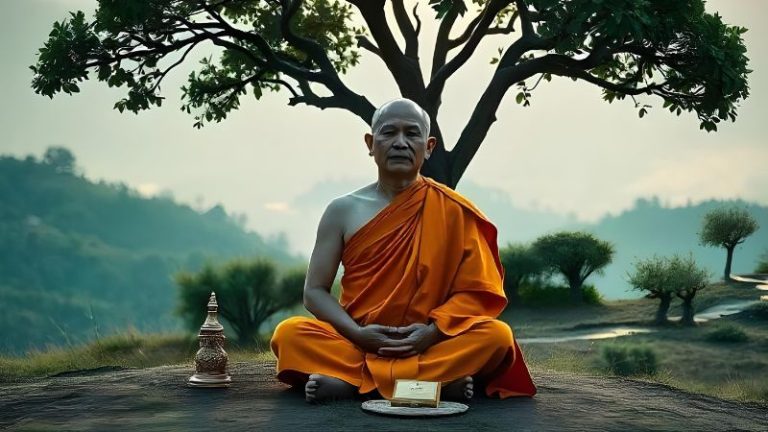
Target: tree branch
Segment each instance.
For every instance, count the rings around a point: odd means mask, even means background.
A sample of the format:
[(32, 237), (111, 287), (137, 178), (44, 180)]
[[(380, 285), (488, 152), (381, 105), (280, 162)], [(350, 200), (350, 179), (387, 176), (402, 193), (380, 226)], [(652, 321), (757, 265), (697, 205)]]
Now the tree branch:
[[(433, 54), (431, 73), (430, 76), (432, 80), (438, 72), (445, 64), (447, 59), (447, 55), (451, 48), (450, 43), (450, 33), (455, 22), (458, 17), (458, 8), (452, 7), (443, 18), (438, 29)], [(477, 16), (482, 16), (482, 12), (481, 14)]]
[[(507, 90), (515, 83), (522, 81), (538, 73), (544, 72), (550, 60), (541, 57), (513, 66), (503, 67), (500, 63), (493, 77), (482, 95), (451, 153), (451, 170), (450, 177), (451, 181), (456, 181), (461, 177), (485, 138), (491, 126), (496, 120), (495, 114)], [(516, 43), (521, 46), (525, 43), (520, 38)]]
[(421, 69), (418, 61), (406, 56), (400, 49), (391, 31), (384, 12), (384, 0), (348, 0), (348, 2), (356, 6), (363, 17), (373, 38), (381, 53), (381, 57), (390, 71), (397, 85), (402, 96), (413, 100), (429, 111), (424, 95), (425, 87)]
[(518, 12), (520, 17), (523, 34), (524, 37), (530, 37), (535, 36), (535, 33), (533, 27), (531, 14), (525, 1), (526, 0), (515, 0)]
[(376, 45), (365, 36), (360, 35), (356, 36), (357, 42), (357, 46), (366, 50), (376, 55), (380, 58), (383, 58), (381, 51)]
[[(340, 79), (337, 72), (320, 45), (315, 41), (296, 35), (290, 27), (290, 19), (295, 15), (302, 4), (302, 0), (280, 0), (283, 5), (281, 19), (281, 31), (288, 42), (296, 48), (304, 52), (316, 62), (320, 68), (321, 72), (314, 72), (279, 58), (266, 41), (258, 34), (240, 30), (233, 27), (217, 13), (212, 10), (208, 11), (218, 23), (234, 35), (244, 40), (252, 41), (264, 56), (268, 65), (300, 82), (305, 81), (317, 82), (324, 85), (332, 92), (337, 103), (332, 106), (346, 109), (369, 123), (375, 109), (368, 99), (350, 90)], [(250, 51), (239, 45), (219, 39), (219, 43), (223, 45), (242, 52), (249, 53), (254, 57)], [(309, 97), (310, 101), (316, 100)]]
[(450, 49), (456, 48), (467, 41), (472, 34), (478, 24), (483, 16), (483, 12), (479, 12), (470, 22), (467, 26), (464, 31), (460, 36), (455, 39), (450, 40), (448, 43)]
[(405, 8), (403, 0), (392, 0), (392, 6), (394, 15), (401, 33), (405, 40), (405, 56), (413, 59), (418, 60), (418, 36)]
[(480, 42), (493, 21), (497, 13), (509, 4), (512, 0), (490, 0), (487, 5), (479, 22), (469, 39), (460, 52), (452, 59), (437, 71), (426, 90), (427, 94), (427, 100), (434, 104), (438, 102), (447, 80), (451, 76), (471, 57)]

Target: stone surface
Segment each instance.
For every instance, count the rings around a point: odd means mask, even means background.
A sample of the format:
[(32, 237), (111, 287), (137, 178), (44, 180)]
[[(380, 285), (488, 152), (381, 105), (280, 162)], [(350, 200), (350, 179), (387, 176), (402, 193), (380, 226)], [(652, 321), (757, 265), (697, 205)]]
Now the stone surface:
[(540, 393), (533, 398), (489, 399), (476, 396), (466, 413), (452, 417), (417, 419), (384, 417), (364, 412), (360, 407), (362, 400), (313, 405), (304, 402), (302, 392), (290, 388), (274, 380), (274, 363), (237, 363), (230, 366), (233, 383), (229, 389), (207, 389), (189, 388), (184, 384), (192, 370), (192, 365), (118, 370), (107, 368), (63, 374), (52, 377), (0, 383), (0, 429), (17, 430), (126, 430), (159, 431), (171, 430), (202, 431), (214, 430), (297, 431), (312, 426), (314, 430), (384, 431), (417, 430), (421, 431), (510, 430), (638, 431), (643, 430), (747, 430), (768, 431), (768, 405), (731, 402), (687, 393), (661, 385), (626, 379), (576, 376), (554, 373), (534, 375)]

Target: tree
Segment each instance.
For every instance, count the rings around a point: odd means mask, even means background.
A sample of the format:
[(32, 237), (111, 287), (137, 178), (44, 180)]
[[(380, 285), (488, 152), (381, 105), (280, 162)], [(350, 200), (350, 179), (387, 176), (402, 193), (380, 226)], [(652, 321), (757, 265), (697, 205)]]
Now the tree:
[(278, 280), (276, 267), (271, 261), (260, 259), (252, 262), (234, 261), (220, 268), (215, 268), (209, 264), (196, 273), (180, 273), (175, 277), (180, 289), (180, 303), (178, 312), (187, 322), (192, 329), (197, 329), (203, 323), (206, 313), (206, 305), (211, 292), (216, 291), (220, 317), (225, 319), (237, 336), (237, 340), (242, 344), (252, 344), (256, 339), (259, 327), (265, 320), (278, 311), (300, 303), (302, 299), (305, 274), (304, 269), (295, 269), (287, 272)]
[(668, 320), (667, 316), (670, 305), (673, 298), (676, 294), (676, 287), (672, 284), (670, 269), (670, 262), (669, 258), (653, 256), (653, 257), (639, 260), (634, 263), (634, 273), (628, 273), (629, 281), (634, 289), (647, 292), (646, 297), (653, 299), (659, 299), (660, 301), (655, 318), (655, 323), (659, 325), (667, 324)]
[(614, 251), (613, 244), (598, 239), (591, 234), (582, 232), (572, 232), (564, 231), (543, 236), (537, 239), (532, 246), (535, 252), (547, 267), (563, 275), (570, 288), (572, 303), (580, 303), (582, 299), (581, 289), (584, 282), (593, 272), (599, 272), (611, 262)]
[(693, 300), (696, 294), (707, 286), (710, 274), (706, 269), (699, 267), (691, 255), (684, 259), (678, 255), (674, 255), (670, 258), (669, 265), (669, 272), (675, 294), (683, 301), (681, 323), (685, 325), (692, 326), (696, 325), (694, 319), (694, 313)]
[(44, 154), (42, 162), (43, 164), (51, 166), (56, 172), (60, 173), (73, 174), (75, 170), (75, 156), (70, 150), (64, 147), (52, 146), (47, 148)]
[[(661, 97), (664, 108), (674, 113), (696, 112), (702, 130), (715, 131), (720, 121), (735, 120), (738, 103), (749, 96), (746, 50), (742, 38), (746, 28), (724, 24), (719, 15), (705, 12), (704, 0), (429, 0), (439, 24), (431, 51), (431, 68), (424, 73), (420, 59), (421, 20), (417, 7), (400, 0), (101, 0), (92, 21), (81, 10), (55, 24), (33, 67), (32, 89), (42, 95), (79, 92), (79, 84), (93, 74), (110, 87), (127, 87), (127, 96), (115, 104), (115, 109), (135, 112), (162, 105), (161, 82), (198, 47), (209, 42), (218, 48), (218, 61), (206, 57), (183, 88), (183, 111), (195, 110), (196, 128), (209, 121), (220, 121), (239, 106), (241, 97), (250, 91), (257, 100), (267, 91), (287, 91), (289, 104), (344, 109), (370, 124), (375, 106), (344, 83), (341, 76), (358, 63), (361, 48), (383, 61), (402, 95), (420, 104), (432, 118), (431, 134), (438, 138), (438, 146), (421, 172), (454, 188), (496, 120), (496, 112), (507, 92), (516, 87), (515, 102), (529, 107), (533, 90), (556, 75), (599, 86), (607, 103), (631, 97), (642, 118), (651, 106), (635, 97), (643, 95)], [(490, 63), (495, 69), (452, 149), (448, 151), (439, 120), (443, 92), (453, 75), (472, 59), (480, 43), (494, 37), (503, 46)], [(385, 12), (388, 2), (404, 44), (399, 42)]]
[(544, 270), (544, 266), (541, 260), (534, 252), (531, 246), (520, 244), (511, 244), (500, 250), (500, 258), (505, 271), (504, 278), (504, 290), (512, 305), (520, 301), (519, 289), (520, 285), (533, 277), (537, 276)]
[(702, 224), (702, 229), (699, 235), (701, 243), (706, 246), (722, 247), (726, 249), (727, 254), (724, 272), (724, 281), (729, 282), (732, 280), (730, 276), (734, 249), (739, 244), (743, 243), (747, 237), (754, 233), (759, 227), (757, 222), (745, 208), (731, 207), (721, 207), (712, 210), (705, 214)]

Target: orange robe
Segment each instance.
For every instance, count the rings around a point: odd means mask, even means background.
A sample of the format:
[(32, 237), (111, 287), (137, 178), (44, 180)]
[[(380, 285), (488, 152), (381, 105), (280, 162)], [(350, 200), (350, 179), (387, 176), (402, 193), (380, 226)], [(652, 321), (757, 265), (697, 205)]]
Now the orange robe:
[(344, 269), (340, 304), (359, 325), (376, 324), (397, 326), (434, 321), (441, 332), (448, 336), (419, 355), (403, 358), (381, 357), (374, 353), (364, 352), (338, 333), (329, 323), (312, 318), (292, 317), (280, 323), (273, 334), (270, 346), (277, 357), (277, 378), (286, 383), (298, 386), (306, 382), (308, 374), (317, 373), (338, 378), (358, 387), (361, 394), (377, 389), (384, 398), (391, 398), (395, 379), (414, 379), (447, 382), (469, 375), (475, 376), (485, 383), (486, 395), (504, 398), (512, 396), (534, 396), (536, 389), (510, 327), (496, 318), (508, 303), (502, 288), (503, 270), (498, 255), (495, 227), (472, 203), (451, 189), (427, 177), (419, 176), (415, 182), (395, 197), (393, 201), (351, 237), (344, 247), (342, 258)]

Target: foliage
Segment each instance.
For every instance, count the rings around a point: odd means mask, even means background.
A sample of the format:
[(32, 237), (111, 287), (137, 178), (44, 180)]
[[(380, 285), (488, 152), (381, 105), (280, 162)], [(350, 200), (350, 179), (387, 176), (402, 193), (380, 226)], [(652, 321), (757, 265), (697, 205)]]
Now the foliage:
[(655, 256), (639, 260), (634, 263), (634, 271), (628, 274), (628, 280), (635, 290), (646, 292), (646, 298), (652, 298), (659, 299), (660, 303), (656, 315), (656, 324), (663, 324), (667, 322), (667, 315), (672, 298), (677, 294), (677, 291), (680, 287), (681, 282), (674, 279), (679, 276), (679, 258), (671, 258)]
[(758, 261), (758, 263), (754, 270), (755, 273), (762, 274), (768, 274), (768, 250), (766, 250), (760, 257)]
[(606, 367), (609, 371), (618, 375), (626, 376), (635, 375), (652, 375), (656, 373), (658, 368), (658, 361), (656, 352), (650, 347), (646, 346), (635, 346), (623, 344), (607, 344), (602, 346), (601, 354)]
[(668, 258), (655, 256), (639, 260), (634, 263), (634, 272), (628, 274), (628, 280), (634, 289), (647, 292), (649, 298), (656, 298), (663, 295), (675, 293), (675, 287), (671, 281), (670, 262)]
[(601, 273), (603, 268), (611, 262), (615, 250), (611, 243), (597, 239), (594, 235), (588, 233), (564, 231), (539, 237), (532, 245), (534, 251), (540, 258), (546, 267), (561, 274), (570, 286), (574, 300), (578, 300), (579, 292), (585, 280), (594, 272)]
[(740, 327), (732, 323), (718, 323), (714, 328), (708, 331), (705, 335), (705, 339), (711, 342), (719, 342), (734, 343), (747, 341), (749, 338), (746, 332)]
[(524, 283), (540, 275), (544, 269), (543, 263), (529, 245), (517, 244), (510, 244), (499, 251), (500, 259), (505, 270), (504, 279), (504, 289), (508, 298), (513, 299), (517, 297), (519, 287)]
[(702, 229), (699, 234), (701, 243), (707, 246), (721, 247), (731, 249), (745, 241), (745, 239), (759, 229), (759, 225), (753, 216), (745, 208), (731, 207), (720, 207), (712, 210), (705, 215), (702, 222)]
[(179, 288), (179, 303), (178, 314), (184, 318), (189, 327), (194, 330), (198, 329), (205, 319), (208, 300), (211, 292), (216, 292), (219, 314), (231, 327), (241, 344), (255, 344), (260, 325), (276, 312), (300, 303), (303, 295), (305, 269), (293, 269), (288, 271), (278, 279), (276, 265), (272, 262), (263, 258), (250, 262), (235, 260), (219, 268), (207, 265), (197, 273), (182, 272), (175, 277)]
[(744, 311), (750, 318), (768, 321), (768, 301), (761, 301), (761, 302), (753, 304)]
[[(572, 303), (571, 298), (570, 287), (534, 281), (522, 284), (519, 291), (520, 299), (520, 303), (525, 306), (532, 307), (550, 307), (565, 306)], [(582, 288), (581, 293), (581, 303), (589, 305), (599, 305), (603, 303), (603, 298), (594, 285), (585, 284)]]
[[(403, 0), (340, 1), (332, 0), (204, 0), (193, 2), (170, 0), (101, 0), (92, 19), (80, 10), (54, 25), (44, 46), (39, 49), (32, 86), (38, 94), (78, 93), (80, 83), (94, 76), (111, 87), (126, 87), (127, 95), (115, 104), (115, 109), (137, 112), (162, 104), (161, 82), (201, 45), (214, 44), (218, 58), (205, 57), (183, 88), (182, 110), (195, 114), (195, 126), (225, 119), (249, 91), (256, 100), (268, 91), (287, 91), (289, 105), (305, 104), (321, 108), (342, 108), (369, 123), (375, 108), (368, 99), (350, 89), (340, 77), (360, 61), (359, 47), (382, 59), (402, 95), (421, 104), (431, 116), (439, 145), (423, 171), (451, 186), (455, 186), (486, 136), (507, 90), (517, 86), (516, 102), (529, 107), (533, 90), (556, 75), (600, 86), (608, 103), (630, 97), (642, 118), (651, 106), (635, 98), (646, 95), (662, 98), (664, 108), (679, 115), (684, 111), (696, 114), (703, 130), (714, 131), (722, 120), (735, 120), (738, 104), (749, 96), (746, 49), (742, 38), (746, 28), (726, 25), (718, 14), (706, 13), (703, 0), (566, 0), (429, 0), (440, 29), (430, 53), (432, 70), (425, 73), (419, 63), (421, 22), (417, 6), (409, 13)], [(481, 41), (493, 37), (501, 41), (492, 76), (453, 148), (449, 151), (441, 136), (438, 117), (445, 85), (474, 55)], [(388, 12), (394, 15), (399, 35), (390, 28)], [(362, 18), (366, 27), (356, 27), (353, 11)], [(468, 14), (473, 17), (465, 22), (457, 18)]]

